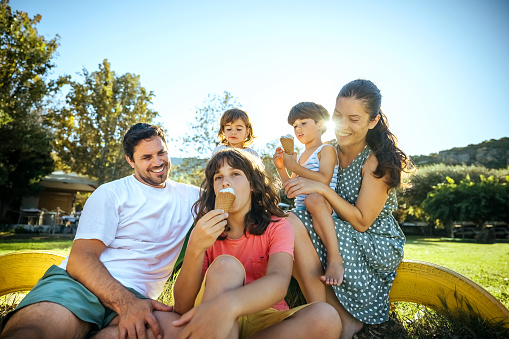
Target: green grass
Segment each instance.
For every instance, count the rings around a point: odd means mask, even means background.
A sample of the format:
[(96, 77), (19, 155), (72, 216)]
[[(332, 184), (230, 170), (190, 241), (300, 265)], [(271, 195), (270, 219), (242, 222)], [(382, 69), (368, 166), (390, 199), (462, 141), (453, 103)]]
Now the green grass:
[(15, 251), (26, 250), (51, 250), (65, 255), (69, 254), (72, 244), (72, 239), (69, 237), (51, 237), (47, 235), (32, 236), (28, 234), (16, 235), (11, 232), (0, 232), (0, 255), (1, 255)]
[(444, 266), (465, 276), (484, 288), (509, 309), (509, 243), (481, 244), (470, 242), (455, 240), (435, 238), (430, 238), (408, 237), (405, 247), (405, 259), (413, 259), (431, 262), (439, 265)]

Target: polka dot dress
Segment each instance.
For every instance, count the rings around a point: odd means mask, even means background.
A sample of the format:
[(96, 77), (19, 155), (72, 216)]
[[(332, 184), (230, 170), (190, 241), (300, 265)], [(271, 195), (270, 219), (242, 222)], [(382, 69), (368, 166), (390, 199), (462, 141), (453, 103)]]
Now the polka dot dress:
[[(378, 324), (388, 320), (389, 306), (388, 295), (395, 277), (395, 271), (403, 258), (404, 235), (391, 212), (397, 208), (396, 192), (392, 190), (389, 195), (382, 212), (365, 233), (357, 232), (349, 223), (334, 217), (335, 225), (339, 248), (344, 262), (345, 273), (342, 284), (333, 288), (339, 300), (346, 310), (363, 323), (372, 324)], [(362, 181), (362, 169), (366, 160), (371, 153), (370, 149), (366, 146), (363, 150), (346, 169), (339, 169), (336, 191), (339, 195), (351, 204), (355, 204), (359, 193)], [(314, 246), (324, 267), (326, 266), (327, 253), (324, 245), (313, 229), (311, 216), (306, 210), (294, 210), (293, 213), (298, 216), (308, 230)]]

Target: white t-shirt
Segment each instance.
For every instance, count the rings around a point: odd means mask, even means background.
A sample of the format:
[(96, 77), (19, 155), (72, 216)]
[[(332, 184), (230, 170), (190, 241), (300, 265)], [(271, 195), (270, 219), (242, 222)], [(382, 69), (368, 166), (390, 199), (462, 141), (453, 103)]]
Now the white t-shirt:
[[(251, 154), (260, 159), (260, 156), (254, 149), (247, 147), (242, 149), (240, 148), (235, 148), (237, 149)], [(213, 155), (220, 150), (227, 149), (231, 148), (230, 147), (223, 145), (219, 145), (221, 146), (218, 146), (213, 150), (212, 155)]]
[[(199, 188), (168, 180), (165, 188), (156, 188), (140, 183), (133, 175), (102, 185), (93, 193), (87, 201), (81, 216), (75, 239), (99, 239), (107, 246), (99, 258), (112, 276), (125, 286), (133, 288), (145, 296), (156, 299), (162, 291), (182, 247), (185, 237), (193, 223), (192, 206), (199, 197)], [(59, 267), (66, 269), (67, 257)]]

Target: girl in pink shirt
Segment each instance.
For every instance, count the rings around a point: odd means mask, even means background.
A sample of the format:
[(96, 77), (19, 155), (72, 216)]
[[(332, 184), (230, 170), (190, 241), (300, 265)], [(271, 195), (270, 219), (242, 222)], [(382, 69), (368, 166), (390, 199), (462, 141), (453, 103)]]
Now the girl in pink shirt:
[[(320, 302), (289, 309), (284, 300), (292, 273), (294, 240), (292, 226), (286, 221), (284, 212), (278, 208), (279, 196), (279, 187), (267, 177), (262, 166), (244, 153), (234, 149), (220, 150), (209, 161), (206, 168), (202, 194), (195, 205), (196, 225), (190, 237), (181, 271), (174, 287), (175, 305), (173, 310), (183, 315), (174, 325), (182, 328), (182, 337), (239, 338), (274, 338), (284, 336), (299, 338), (338, 338), (341, 330), (341, 323), (337, 313), (328, 303)], [(214, 209), (216, 194), (224, 188), (232, 188), (236, 197), (227, 214), (222, 209)]]

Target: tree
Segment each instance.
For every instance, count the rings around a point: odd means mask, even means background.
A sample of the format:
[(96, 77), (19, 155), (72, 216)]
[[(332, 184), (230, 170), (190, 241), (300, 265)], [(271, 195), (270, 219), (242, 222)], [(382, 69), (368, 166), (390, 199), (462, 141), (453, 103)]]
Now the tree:
[(432, 219), (441, 222), (450, 232), (452, 221), (473, 221), (480, 229), (486, 221), (509, 221), (509, 186), (507, 182), (501, 183), (492, 176), (487, 178), (481, 174), (479, 182), (474, 182), (468, 176), (457, 185), (452, 178), (447, 178), (447, 183), (436, 185), (424, 201), (422, 205), (426, 213), (430, 215)]
[(193, 122), (188, 124), (188, 131), (185, 136), (173, 141), (178, 142), (182, 145), (180, 151), (191, 151), (198, 152), (202, 157), (209, 158), (213, 150), (220, 144), (217, 135), (219, 128), (219, 124), (220, 118), (225, 111), (234, 108), (242, 107), (233, 96), (229, 92), (225, 91), (222, 96), (217, 94), (211, 95), (209, 94), (206, 100), (201, 107), (197, 108)]
[(44, 127), (42, 108), (44, 98), (56, 90), (61, 83), (57, 81), (51, 81), (47, 79), (51, 69), (54, 65), (51, 61), (54, 53), (58, 46), (58, 36), (50, 40), (39, 35), (35, 27), (42, 17), (38, 14), (31, 20), (26, 13), (19, 11), (12, 13), (8, 1), (2, 0), (0, 6), (0, 114), (0, 219), (5, 220), (7, 209), (25, 195), (36, 194), (40, 187), (37, 183), (54, 169), (54, 163), (51, 157), (50, 135)]
[(425, 220), (429, 217), (422, 208), (422, 203), (426, 198), (428, 193), (432, 191), (434, 186), (441, 184), (448, 183), (447, 178), (451, 178), (455, 182), (459, 182), (469, 176), (473, 182), (481, 182), (481, 176), (488, 177), (492, 176), (501, 182), (505, 182), (505, 178), (509, 173), (509, 168), (496, 170), (487, 168), (482, 166), (462, 166), (458, 165), (454, 166), (442, 164), (435, 164), (419, 167), (417, 172), (411, 175), (410, 180), (411, 187), (404, 190), (398, 190), (398, 220), (403, 221), (409, 216), (408, 220)]
[(110, 68), (110, 64), (106, 59), (99, 66), (99, 70), (91, 73), (84, 69), (82, 75), (84, 79), (83, 83), (69, 80), (70, 90), (66, 97), (66, 107), (52, 111), (51, 115), (55, 134), (58, 138), (54, 142), (53, 147), (60, 160), (74, 172), (96, 178), (100, 184), (117, 179), (132, 173), (132, 169), (125, 160), (122, 144), (123, 136), (132, 125), (139, 122), (152, 123), (159, 113), (149, 108), (154, 93), (141, 86), (139, 76), (128, 73), (118, 76)]
[(170, 174), (169, 178), (175, 181), (193, 185), (196, 186), (200, 186), (205, 178), (204, 172), (208, 159), (190, 158), (184, 158), (180, 164), (174, 166), (173, 163)]

